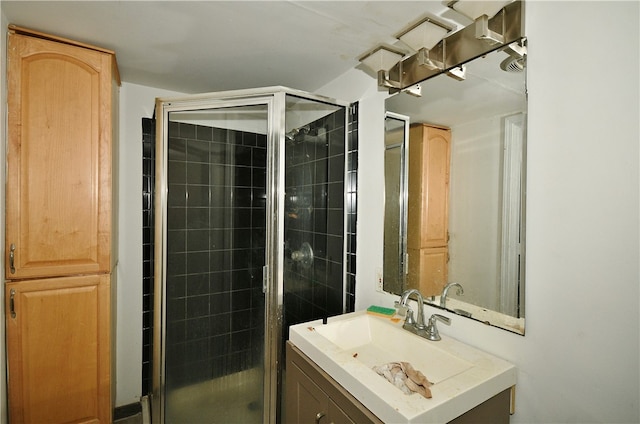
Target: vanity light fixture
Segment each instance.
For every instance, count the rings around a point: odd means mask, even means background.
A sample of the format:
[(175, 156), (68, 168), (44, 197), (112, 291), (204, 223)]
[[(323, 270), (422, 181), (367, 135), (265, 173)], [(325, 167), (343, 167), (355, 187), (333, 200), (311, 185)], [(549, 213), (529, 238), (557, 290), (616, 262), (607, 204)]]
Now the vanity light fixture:
[(522, 65), (526, 55), (524, 27), (524, 0), (496, 0), (492, 1), (470, 0), (447, 0), (449, 8), (467, 16), (475, 22), (458, 30), (446, 26), (429, 17), (424, 18), (411, 25), (396, 36), (403, 44), (416, 52), (406, 56), (404, 52), (395, 47), (383, 44), (360, 57), (359, 61), (377, 74), (378, 87), (387, 88), (390, 94), (400, 91), (405, 91), (417, 96), (421, 94), (416, 84), (443, 73), (462, 81), (465, 77), (464, 63), (498, 49), (504, 49), (507, 54), (520, 62), (514, 65), (505, 63), (509, 70), (514, 66)]
[(378, 85), (387, 88), (400, 88), (400, 82), (390, 80), (388, 73), (389, 69), (395, 65), (404, 57), (405, 53), (399, 49), (389, 45), (381, 44), (369, 52), (359, 58), (360, 62), (371, 70), (377, 73), (378, 81)]

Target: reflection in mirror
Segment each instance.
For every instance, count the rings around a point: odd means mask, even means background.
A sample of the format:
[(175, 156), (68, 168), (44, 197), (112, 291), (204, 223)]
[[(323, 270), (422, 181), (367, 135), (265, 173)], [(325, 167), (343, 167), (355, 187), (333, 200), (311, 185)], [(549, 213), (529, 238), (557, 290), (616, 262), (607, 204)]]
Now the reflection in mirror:
[(400, 293), (405, 286), (406, 264), (406, 225), (407, 213), (406, 209), (407, 193), (407, 147), (408, 137), (409, 117), (392, 113), (385, 113), (385, 152), (384, 159), (385, 193), (386, 200), (384, 214), (384, 259), (383, 278), (385, 290), (395, 293)]
[[(448, 256), (443, 265), (428, 264), (419, 273), (419, 287), (424, 287), (424, 280), (429, 273), (442, 272), (444, 276), (438, 287), (425, 294), (439, 307), (442, 290), (447, 283), (457, 282), (465, 289), (460, 296), (457, 290), (449, 290), (445, 308), (524, 335), (524, 231), (526, 108), (525, 66), (523, 59), (515, 66), (510, 66), (512, 61), (507, 49), (492, 52), (467, 63), (465, 80), (458, 81), (443, 74), (422, 82), (422, 98), (417, 98), (401, 92), (387, 99), (385, 110), (409, 116), (411, 123), (409, 145), (413, 146), (416, 128), (427, 131), (431, 128), (450, 129), (450, 162), (438, 165), (449, 169), (447, 238), (445, 246)], [(415, 178), (409, 177), (409, 216), (407, 232), (411, 235), (418, 224), (410, 209), (422, 204), (421, 216), (442, 212), (442, 202), (432, 211), (423, 198), (413, 195)], [(410, 155), (409, 175), (415, 174), (428, 181), (434, 165), (425, 160), (418, 162)], [(409, 274), (420, 261), (409, 245)], [(384, 282), (384, 291), (399, 294), (398, 286)], [(397, 263), (387, 263), (385, 255), (385, 273), (388, 266), (397, 270)], [(410, 276), (405, 287), (412, 285)], [(393, 201), (392, 197), (386, 196), (386, 202)]]

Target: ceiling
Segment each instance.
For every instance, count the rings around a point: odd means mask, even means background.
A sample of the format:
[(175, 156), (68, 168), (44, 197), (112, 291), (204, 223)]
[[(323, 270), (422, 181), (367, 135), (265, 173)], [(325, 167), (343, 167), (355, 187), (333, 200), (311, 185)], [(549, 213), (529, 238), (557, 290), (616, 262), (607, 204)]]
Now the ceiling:
[(409, 25), (425, 15), (437, 16), (457, 29), (470, 23), (469, 19), (445, 6), (446, 1), (142, 1), (3, 1), (0, 5), (4, 18), (9, 23), (72, 39), (116, 51), (122, 81), (186, 93), (194, 93), (281, 85), (306, 91), (313, 92), (359, 64), (357, 58), (380, 43), (403, 45), (393, 36)]

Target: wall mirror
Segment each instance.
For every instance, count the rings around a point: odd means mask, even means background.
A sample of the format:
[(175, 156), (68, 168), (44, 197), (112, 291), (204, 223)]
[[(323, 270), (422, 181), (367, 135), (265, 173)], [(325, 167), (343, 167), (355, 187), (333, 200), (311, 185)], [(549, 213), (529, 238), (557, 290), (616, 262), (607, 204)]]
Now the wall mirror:
[[(465, 64), (464, 79), (453, 78), (444, 73), (422, 82), (422, 97), (416, 97), (402, 91), (386, 99), (386, 112), (407, 116), (410, 124), (409, 134), (406, 138), (409, 174), (407, 188), (400, 193), (385, 193), (385, 202), (394, 202), (393, 207), (385, 205), (385, 211), (396, 211), (385, 215), (385, 228), (400, 228), (400, 243), (402, 236), (434, 231), (439, 235), (417, 242), (408, 241), (408, 248), (403, 252), (408, 258), (408, 264), (387, 259), (398, 255), (385, 253), (384, 290), (397, 295), (407, 288), (418, 288), (434, 306), (443, 307), (441, 296), (446, 285), (455, 282), (463, 287), (449, 289), (444, 307), (453, 312), (520, 334), (524, 334), (524, 254), (526, 126), (527, 98), (524, 60), (515, 61), (503, 48), (486, 54)], [(400, 172), (385, 173), (386, 187), (404, 187)], [(405, 194), (409, 210), (409, 217), (405, 226), (398, 219)], [(445, 141), (432, 145), (425, 144), (434, 137), (444, 137)], [(396, 141), (405, 135), (394, 134)], [(392, 135), (387, 127), (386, 140)], [(393, 129), (396, 133), (401, 126), (397, 125)]]

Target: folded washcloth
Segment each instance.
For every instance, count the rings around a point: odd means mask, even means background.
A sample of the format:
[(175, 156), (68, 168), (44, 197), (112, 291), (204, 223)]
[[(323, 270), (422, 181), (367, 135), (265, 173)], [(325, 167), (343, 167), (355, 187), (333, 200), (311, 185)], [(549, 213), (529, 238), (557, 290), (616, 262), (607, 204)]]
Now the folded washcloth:
[(414, 369), (410, 363), (406, 362), (391, 362), (386, 364), (378, 366), (374, 366), (373, 369), (376, 373), (382, 376), (401, 390), (406, 394), (418, 393), (427, 398), (432, 397), (429, 387), (433, 384), (419, 371)]

